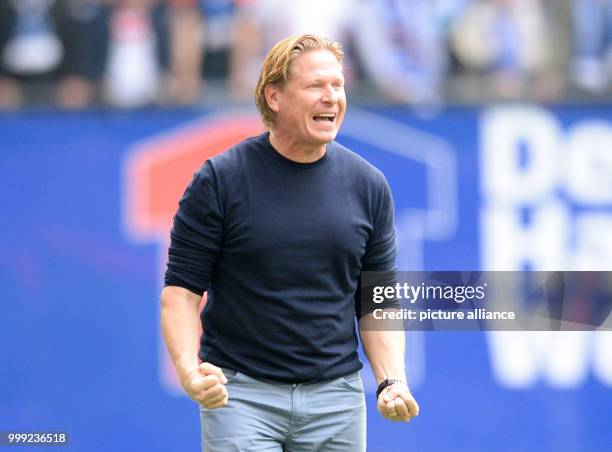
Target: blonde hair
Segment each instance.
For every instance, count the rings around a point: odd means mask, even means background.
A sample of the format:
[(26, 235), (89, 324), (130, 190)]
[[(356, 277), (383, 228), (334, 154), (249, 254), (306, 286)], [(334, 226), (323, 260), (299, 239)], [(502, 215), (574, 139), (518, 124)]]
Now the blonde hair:
[(311, 50), (316, 50), (321, 49), (330, 51), (336, 58), (341, 65), (344, 53), (341, 44), (313, 34), (303, 34), (286, 38), (276, 44), (268, 53), (263, 63), (254, 93), (256, 106), (260, 113), (265, 126), (270, 129), (275, 125), (276, 114), (270, 108), (265, 97), (265, 87), (273, 83), (282, 88), (288, 81), (293, 61), (303, 52)]

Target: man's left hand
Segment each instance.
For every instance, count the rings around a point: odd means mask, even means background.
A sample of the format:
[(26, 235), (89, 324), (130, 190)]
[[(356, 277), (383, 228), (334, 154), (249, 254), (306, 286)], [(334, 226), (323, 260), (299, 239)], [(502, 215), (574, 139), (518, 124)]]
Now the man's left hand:
[(419, 406), (406, 385), (402, 383), (394, 383), (383, 390), (378, 397), (377, 408), (380, 414), (387, 419), (399, 422), (407, 422), (419, 415)]

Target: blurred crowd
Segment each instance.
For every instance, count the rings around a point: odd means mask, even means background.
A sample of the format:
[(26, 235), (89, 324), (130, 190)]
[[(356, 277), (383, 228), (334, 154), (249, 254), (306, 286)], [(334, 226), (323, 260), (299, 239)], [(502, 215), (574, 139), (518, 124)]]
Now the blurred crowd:
[(294, 33), (313, 32), (343, 42), (346, 54), (345, 67), (348, 91), (372, 93), (373, 98), (395, 103), (422, 104), (446, 102), (476, 102), (505, 99), (529, 99), (548, 102), (579, 97), (594, 100), (610, 98), (612, 71), (612, 0), (0, 0), (0, 110), (32, 105), (55, 105), (72, 110), (97, 105), (126, 108), (154, 105), (197, 105), (212, 99), (241, 102), (250, 98), (264, 54), (277, 40)]

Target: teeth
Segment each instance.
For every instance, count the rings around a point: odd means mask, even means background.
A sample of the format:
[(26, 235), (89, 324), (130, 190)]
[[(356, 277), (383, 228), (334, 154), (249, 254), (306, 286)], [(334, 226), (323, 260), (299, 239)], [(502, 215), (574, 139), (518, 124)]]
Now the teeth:
[(336, 115), (335, 113), (321, 113), (314, 116), (313, 115), (313, 119), (318, 120), (326, 120), (331, 122), (335, 119)]

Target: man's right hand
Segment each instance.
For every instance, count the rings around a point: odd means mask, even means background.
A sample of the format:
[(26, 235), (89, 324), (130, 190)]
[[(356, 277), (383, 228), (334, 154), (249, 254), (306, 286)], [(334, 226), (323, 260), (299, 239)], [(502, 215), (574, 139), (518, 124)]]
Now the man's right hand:
[(183, 388), (190, 397), (208, 409), (219, 408), (225, 406), (228, 402), (228, 393), (225, 386), (227, 379), (220, 368), (209, 363), (205, 362), (186, 375), (181, 381)]

